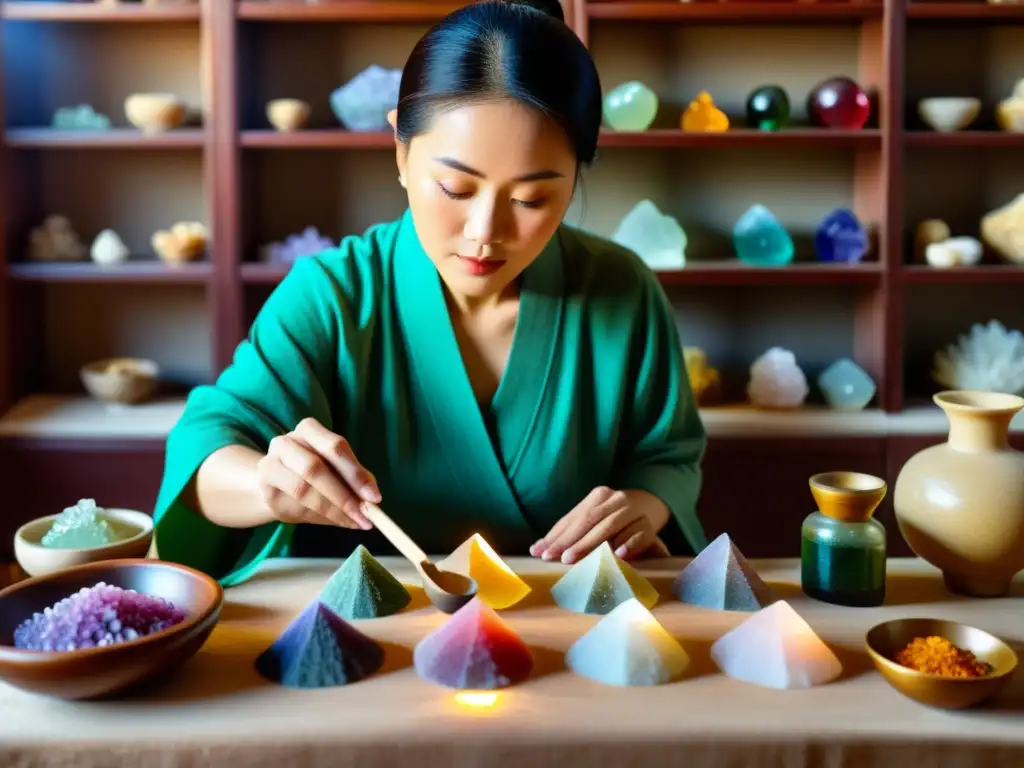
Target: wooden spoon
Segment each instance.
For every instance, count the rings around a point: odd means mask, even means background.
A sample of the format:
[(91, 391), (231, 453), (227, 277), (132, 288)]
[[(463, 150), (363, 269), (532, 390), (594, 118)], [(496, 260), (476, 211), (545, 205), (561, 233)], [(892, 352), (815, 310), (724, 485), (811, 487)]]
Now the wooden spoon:
[(424, 590), (431, 601), (440, 611), (452, 614), (475, 597), (478, 589), (475, 580), (454, 572), (442, 570), (430, 561), (421, 548), (412, 541), (406, 533), (377, 506), (365, 501), (361, 507), (364, 514), (370, 521), (412, 564), (420, 575)]

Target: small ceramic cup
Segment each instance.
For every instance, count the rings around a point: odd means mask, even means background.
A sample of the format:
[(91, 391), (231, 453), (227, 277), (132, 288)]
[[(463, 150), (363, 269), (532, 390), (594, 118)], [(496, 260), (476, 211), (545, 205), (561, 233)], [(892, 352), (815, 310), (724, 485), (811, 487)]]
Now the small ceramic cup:
[(123, 527), (135, 530), (132, 535), (104, 546), (85, 548), (55, 548), (43, 546), (40, 541), (52, 525), (58, 515), (50, 515), (35, 519), (21, 526), (15, 533), (14, 542), (15, 557), (20, 567), (30, 576), (39, 576), (89, 563), (126, 558), (145, 558), (150, 548), (154, 533), (153, 519), (141, 511), (116, 508), (103, 508), (102, 515)]
[(936, 97), (919, 100), (918, 111), (919, 115), (924, 122), (936, 131), (943, 132), (959, 131), (968, 127), (977, 117), (981, 108), (981, 103), (979, 99), (971, 97)]
[(307, 102), (296, 99), (276, 99), (267, 103), (266, 112), (268, 120), (275, 129), (280, 132), (289, 132), (299, 130), (305, 127), (308, 122), (310, 114), (310, 107)]

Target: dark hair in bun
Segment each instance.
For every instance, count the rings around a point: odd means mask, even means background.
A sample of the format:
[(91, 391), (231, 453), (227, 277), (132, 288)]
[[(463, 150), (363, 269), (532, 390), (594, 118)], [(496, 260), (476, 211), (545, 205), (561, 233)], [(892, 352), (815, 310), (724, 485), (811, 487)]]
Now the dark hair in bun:
[(567, 134), (580, 164), (588, 164), (594, 159), (602, 115), (602, 92), (596, 67), (584, 44), (564, 22), (564, 12), (558, 0), (483, 0), (466, 5), (448, 15), (419, 40), (408, 59), (402, 75), (397, 112), (397, 137), (405, 143), (428, 128), (432, 118), (438, 111), (494, 99), (509, 98), (538, 109), (553, 118)]

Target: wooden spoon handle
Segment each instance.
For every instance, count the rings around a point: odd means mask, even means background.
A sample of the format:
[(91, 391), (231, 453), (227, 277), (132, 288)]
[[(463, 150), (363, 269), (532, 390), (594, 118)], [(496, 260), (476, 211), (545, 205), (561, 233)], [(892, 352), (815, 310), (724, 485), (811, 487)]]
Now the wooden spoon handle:
[(407, 534), (382, 511), (377, 505), (367, 502), (363, 502), (362, 511), (370, 521), (417, 569), (421, 569), (421, 564), (428, 559), (423, 550), (410, 539)]

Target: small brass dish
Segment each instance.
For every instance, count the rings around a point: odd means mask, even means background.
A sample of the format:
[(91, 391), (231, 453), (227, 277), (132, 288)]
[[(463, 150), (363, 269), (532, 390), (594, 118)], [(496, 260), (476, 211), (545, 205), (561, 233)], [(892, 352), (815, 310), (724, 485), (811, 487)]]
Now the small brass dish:
[[(906, 618), (893, 620), (877, 625), (867, 632), (865, 639), (866, 649), (875, 667), (892, 687), (905, 696), (926, 705), (946, 709), (962, 709), (977, 705), (993, 697), (1009, 682), (1018, 664), (1018, 657), (1009, 645), (995, 636), (980, 629), (948, 620), (921, 618)], [(908, 645), (916, 637), (939, 636), (974, 654), (977, 659), (990, 665), (992, 669), (986, 676), (974, 678), (959, 678), (923, 673), (904, 666), (893, 660), (897, 652)]]

